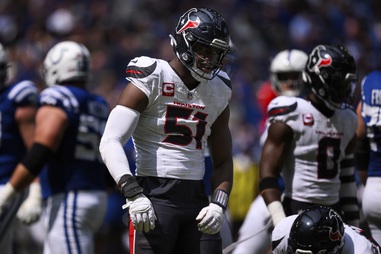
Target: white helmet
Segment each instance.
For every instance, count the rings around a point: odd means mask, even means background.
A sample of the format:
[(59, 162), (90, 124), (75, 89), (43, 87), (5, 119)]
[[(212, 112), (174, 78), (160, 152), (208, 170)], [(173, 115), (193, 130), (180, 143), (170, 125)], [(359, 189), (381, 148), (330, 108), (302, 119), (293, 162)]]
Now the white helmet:
[(302, 73), (304, 70), (306, 63), (308, 59), (308, 55), (304, 52), (300, 50), (293, 49), (289, 50), (285, 50), (278, 53), (274, 58), (271, 63), (270, 70), (270, 77), (271, 85), (275, 92), (282, 95), (291, 96), (297, 96), (301, 91), (303, 83), (302, 82)]
[(5, 49), (1, 43), (0, 44), (0, 87), (4, 85), (6, 81), (7, 77), (8, 67), (8, 63), (7, 54)]
[(59, 84), (66, 82), (72, 81), (87, 82), (89, 77), (90, 67), (90, 54), (87, 48), (83, 45), (79, 43), (71, 41), (65, 41), (57, 44), (52, 48), (50, 49), (45, 58), (43, 65), (43, 69), (45, 81), (48, 86)]

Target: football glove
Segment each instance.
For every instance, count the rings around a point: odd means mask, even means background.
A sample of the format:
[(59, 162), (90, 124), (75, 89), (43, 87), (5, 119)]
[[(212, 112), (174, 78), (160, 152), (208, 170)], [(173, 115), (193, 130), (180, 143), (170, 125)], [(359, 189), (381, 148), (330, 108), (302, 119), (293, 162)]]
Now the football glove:
[(27, 225), (29, 225), (39, 220), (40, 216), (42, 212), (42, 201), (41, 188), (39, 183), (35, 182), (30, 185), (29, 192), (28, 196), (21, 205), (19, 209), (17, 214), (17, 218), (23, 223)]
[(3, 212), (3, 211), (8, 203), (17, 193), (17, 192), (12, 185), (9, 182), (1, 189), (0, 194), (0, 216)]
[(154, 211), (151, 201), (143, 194), (138, 194), (131, 198), (126, 198), (126, 203), (122, 209), (129, 208), (129, 212), (130, 218), (135, 230), (139, 232), (143, 231), (148, 232), (155, 228), (155, 222), (157, 218)]
[(222, 207), (216, 204), (210, 202), (209, 206), (203, 208), (200, 212), (196, 218), (196, 220), (199, 220), (198, 226), (198, 230), (204, 233), (210, 234), (214, 234), (218, 233), (221, 229), (224, 221), (224, 211)]

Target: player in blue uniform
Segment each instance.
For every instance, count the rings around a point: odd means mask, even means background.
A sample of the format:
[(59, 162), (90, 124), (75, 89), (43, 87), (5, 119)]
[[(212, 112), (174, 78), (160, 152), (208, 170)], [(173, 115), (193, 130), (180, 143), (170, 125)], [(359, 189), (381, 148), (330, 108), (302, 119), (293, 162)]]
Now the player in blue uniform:
[(86, 84), (88, 79), (90, 54), (86, 47), (78, 43), (70, 41), (64, 41), (54, 46), (48, 53), (44, 61), (44, 77), (48, 88), (41, 92), (36, 119), (36, 129), (32, 148), (17, 166), (15, 172), (9, 180), (14, 189), (14, 193), (19, 191), (29, 184), (34, 177), (38, 175), (44, 166), (40, 179), (44, 195), (47, 200), (46, 238), (44, 244), (44, 253), (94, 253), (93, 237), (103, 220), (106, 208), (107, 196), (106, 190), (107, 182), (107, 169), (101, 161), (98, 149), (99, 143), (109, 112), (109, 107), (107, 103), (102, 97), (89, 93), (86, 89)]
[(379, 198), (381, 193), (380, 185), (381, 183), (381, 147), (380, 145), (381, 137), (380, 133), (381, 129), (380, 111), (381, 107), (381, 71), (373, 71), (366, 76), (362, 83), (362, 98), (358, 108), (359, 126), (357, 133), (360, 141), (359, 150), (356, 154), (362, 154), (366, 157), (357, 157), (357, 167), (359, 171), (359, 175), (362, 176), (362, 181), (365, 186), (362, 199), (362, 208), (364, 216), (369, 226), (373, 238), (379, 243), (381, 242), (381, 203)]
[[(12, 174), (15, 167), (25, 154), (27, 147), (31, 147), (34, 130), (34, 119), (37, 109), (38, 91), (33, 82), (29, 81), (23, 81), (12, 84), (6, 84), (8, 63), (7, 59), (7, 55), (4, 48), (0, 43), (0, 193), (10, 192), (11, 186), (7, 183)], [(6, 205), (0, 205), (0, 248), (2, 254), (13, 253), (12, 246), (12, 237), (16, 214), (27, 194), (27, 189), (17, 195), (13, 200)], [(38, 219), (41, 212), (41, 197), (39, 185), (37, 182), (31, 190), (31, 199), (38, 199), (35, 204), (33, 214), (28, 213), (27, 209), (22, 209), (22, 219), (26, 219), (31, 222)], [(7, 201), (5, 195), (0, 195), (0, 204), (4, 204)]]

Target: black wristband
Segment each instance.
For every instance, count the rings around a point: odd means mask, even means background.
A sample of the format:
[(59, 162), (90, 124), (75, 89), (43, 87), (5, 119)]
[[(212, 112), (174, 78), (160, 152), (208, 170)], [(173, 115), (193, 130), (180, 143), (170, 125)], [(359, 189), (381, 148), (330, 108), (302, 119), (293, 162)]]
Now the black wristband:
[(218, 189), (214, 191), (211, 198), (211, 203), (214, 203), (222, 207), (224, 211), (226, 210), (228, 203), (229, 196), (228, 195), (226, 192), (220, 189)]
[(37, 176), (40, 172), (45, 164), (51, 157), (53, 155), (53, 151), (49, 148), (44, 145), (37, 143), (33, 143), (33, 144), (30, 150), (26, 153), (21, 162), (26, 168), (29, 172), (35, 176)]
[(142, 193), (143, 193), (143, 189), (137, 182), (135, 178), (131, 175), (126, 174), (121, 177), (118, 183), (118, 187), (119, 189), (126, 198), (131, 198), (136, 195)]
[(262, 178), (259, 183), (259, 189), (262, 193), (265, 189), (276, 188), (274, 189), (279, 189), (278, 179), (275, 177), (264, 177), (266, 178)]

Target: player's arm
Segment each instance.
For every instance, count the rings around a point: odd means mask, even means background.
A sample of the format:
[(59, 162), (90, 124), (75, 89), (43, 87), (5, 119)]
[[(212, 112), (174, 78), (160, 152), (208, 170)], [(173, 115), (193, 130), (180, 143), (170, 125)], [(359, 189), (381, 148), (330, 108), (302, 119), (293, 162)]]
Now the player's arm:
[[(141, 112), (148, 106), (148, 98), (141, 90), (131, 83), (129, 83), (125, 88), (122, 93), (115, 108), (110, 113), (100, 144), (100, 151), (102, 158), (115, 182), (120, 186), (122, 184), (121, 180), (122, 176), (128, 177), (132, 182), (131, 178), (132, 174), (130, 170), (127, 158), (123, 147), (131, 136), (137, 125)], [(124, 193), (126, 197), (135, 193)]]
[(25, 146), (28, 148), (32, 147), (34, 133), (35, 131), (35, 118), (37, 110), (37, 107), (33, 105), (29, 105), (29, 106), (18, 107), (15, 113), (15, 119), (18, 125), (19, 130), (24, 142)]
[(229, 195), (232, 188), (233, 180), (233, 170), (232, 147), (232, 140), (231, 133), (229, 128), (229, 124), (230, 110), (228, 106), (220, 115), (215, 122), (211, 128), (211, 134), (208, 139), (209, 148), (214, 167), (212, 173), (212, 190), (221, 190)]
[(359, 177), (363, 185), (364, 184), (365, 185), (367, 177), (367, 172), (369, 163), (370, 155), (370, 147), (369, 140), (366, 135), (366, 127), (363, 119), (361, 115), (362, 107), (362, 102), (360, 101), (356, 109), (356, 112), (358, 120), (358, 126), (356, 132), (357, 139), (357, 144), (355, 149), (355, 153), (356, 169), (357, 167)]
[(20, 163), (18, 163), (9, 181), (5, 186), (2, 192), (2, 203), (4, 204), (10, 200), (18, 192), (28, 186), (39, 173), (44, 165), (58, 148), (67, 125), (67, 117), (65, 112), (61, 109), (50, 106), (43, 106), (37, 111), (35, 132), (32, 146), (28, 151)]
[(278, 185), (278, 178), (282, 169), (285, 154), (286, 154), (293, 137), (293, 130), (287, 125), (280, 122), (274, 122), (269, 126), (268, 135), (263, 147), (261, 155), (259, 167), (260, 169), (260, 180), (259, 187), (263, 198), (272, 216), (274, 225), (277, 225), (278, 222), (285, 217), (284, 211), (281, 202), (281, 192)]
[(107, 121), (105, 129), (99, 147), (102, 158), (110, 173), (117, 184), (119, 189), (126, 198), (126, 205), (122, 207), (128, 207), (131, 220), (135, 230), (148, 232), (155, 228), (156, 216), (154, 212), (153, 207), (150, 201), (143, 193), (143, 189), (137, 182), (130, 170), (127, 158), (123, 147), (131, 136), (136, 127), (141, 113), (148, 106), (148, 98), (142, 91), (132, 84), (130, 82), (121, 94), (116, 106), (111, 112)]
[(229, 125), (230, 110), (228, 106), (219, 116), (211, 127), (211, 134), (208, 138), (208, 143), (213, 164), (212, 179), (212, 189), (213, 191), (210, 204), (202, 209), (195, 220), (199, 220), (198, 227), (199, 231), (209, 234), (213, 234), (217, 233), (221, 230), (224, 220), (224, 213), (226, 209), (233, 182), (233, 170), (232, 147), (232, 140)]
[(17, 166), (10, 180), (10, 182), (14, 188), (18, 191), (24, 188), (31, 183), (33, 179), (38, 175), (44, 165), (49, 159), (52, 154), (58, 150), (65, 132), (67, 125), (67, 115), (62, 109), (50, 106), (43, 106), (37, 111), (36, 120), (36, 127), (32, 146), (23, 159)]
[[(29, 189), (29, 193), (27, 198), (22, 204), (18, 211), (17, 216), (21, 221), (27, 224), (31, 224), (39, 219), (42, 209), (41, 207), (42, 203), (41, 189), (38, 177), (36, 177), (31, 185)], [(35, 119), (37, 111), (37, 107), (34, 105), (29, 105), (27, 106), (18, 107), (15, 113), (15, 119), (18, 124), (19, 131), (23, 139), (25, 145), (28, 149), (32, 147), (35, 130)]]
[(355, 176), (354, 168), (355, 164), (354, 153), (356, 145), (357, 138), (355, 134), (349, 143), (345, 151), (345, 157), (340, 162), (340, 179), (341, 185), (339, 194), (341, 207), (344, 214), (343, 220), (347, 223), (355, 226), (359, 226), (359, 207), (357, 197), (357, 186)]

